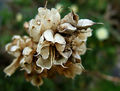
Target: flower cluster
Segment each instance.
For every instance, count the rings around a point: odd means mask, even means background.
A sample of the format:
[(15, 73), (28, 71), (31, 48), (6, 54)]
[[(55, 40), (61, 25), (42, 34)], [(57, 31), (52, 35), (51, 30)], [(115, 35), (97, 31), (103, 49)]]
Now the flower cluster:
[(90, 27), (96, 23), (88, 19), (79, 19), (78, 15), (73, 12), (73, 11), (68, 14), (62, 19), (57, 9), (52, 8), (51, 10), (49, 9), (40, 7), (39, 9), (38, 7), (38, 13), (35, 18), (30, 20), (29, 22), (25, 22), (24, 26), (26, 30), (30, 37), (26, 36), (20, 37), (19, 35), (15, 35), (12, 39), (12, 42), (6, 45), (6, 51), (10, 54), (14, 56), (15, 56), (15, 58), (11, 64), (3, 70), (9, 76), (11, 76), (19, 66), (21, 70), (25, 70), (25, 74), (26, 80), (31, 82), (32, 84), (36, 86), (40, 86), (43, 82), (42, 78), (54, 76), (57, 72), (58, 73), (65, 76), (69, 78), (74, 78), (76, 74), (81, 74), (82, 70), (84, 69), (81, 63), (81, 59), (80, 56), (84, 54), (87, 50), (86, 45), (87, 38), (91, 36), (92, 35), (92, 31)]

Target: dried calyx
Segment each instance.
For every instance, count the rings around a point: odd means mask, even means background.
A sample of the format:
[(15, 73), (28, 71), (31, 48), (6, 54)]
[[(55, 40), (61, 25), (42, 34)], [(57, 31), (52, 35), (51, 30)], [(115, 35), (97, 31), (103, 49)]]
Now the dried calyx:
[(5, 75), (11, 76), (15, 71), (18, 67), (21, 67), (21, 70), (25, 70), (25, 74), (26, 80), (31, 82), (33, 85), (38, 86), (42, 85), (43, 81), (42, 78), (46, 77), (50, 77), (53, 74), (58, 73), (65, 76), (69, 78), (74, 78), (76, 74), (81, 74), (82, 70), (84, 69), (81, 63), (81, 55), (85, 54), (87, 47), (86, 49), (86, 44), (87, 38), (91, 36), (92, 35), (92, 31), (90, 27), (96, 23), (88, 19), (79, 19), (78, 15), (73, 12), (73, 11), (68, 14), (62, 19), (61, 18), (59, 13), (57, 9), (53, 8), (51, 10), (49, 9), (40, 7), (39, 9), (38, 7), (38, 13), (35, 18), (30, 20), (30, 21), (25, 23), (24, 26), (26, 30), (30, 37), (26, 36), (20, 37), (19, 35), (15, 35), (12, 39), (12, 42), (6, 45), (6, 51), (10, 54), (14, 56), (15, 56), (15, 58), (11, 64), (3, 70), (7, 74)]

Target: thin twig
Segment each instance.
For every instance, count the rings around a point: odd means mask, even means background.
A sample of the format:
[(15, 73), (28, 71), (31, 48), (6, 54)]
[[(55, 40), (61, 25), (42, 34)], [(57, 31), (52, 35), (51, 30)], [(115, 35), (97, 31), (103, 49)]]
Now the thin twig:
[(89, 75), (96, 76), (96, 77), (104, 79), (112, 82), (119, 83), (120, 83), (120, 78), (118, 77), (111, 76), (109, 75), (103, 74), (99, 72), (94, 71), (84, 70), (83, 72)]

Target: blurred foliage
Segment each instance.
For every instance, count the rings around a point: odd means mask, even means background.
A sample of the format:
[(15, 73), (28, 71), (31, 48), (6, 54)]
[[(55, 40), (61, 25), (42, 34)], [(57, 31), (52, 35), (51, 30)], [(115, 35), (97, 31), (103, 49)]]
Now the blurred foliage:
[[(5, 73), (4, 75), (3, 70), (8, 64), (10, 64), (12, 60), (9, 56), (5, 51), (4, 48), (5, 44), (11, 41), (11, 37), (16, 34), (24, 35), (26, 33), (23, 27), (23, 22), (28, 21), (32, 18), (34, 18), (37, 13), (37, 8), (42, 6), (43, 7), (45, 3), (45, 0), (0, 0), (0, 53), (0, 91), (40, 91), (38, 90), (45, 91), (97, 91), (120, 91), (120, 84), (111, 82), (94, 76), (91, 76), (87, 74), (82, 74), (74, 79), (68, 79), (64, 77), (60, 76), (55, 77), (57, 78), (51, 79), (44, 79), (44, 84), (39, 88), (32, 86), (29, 82), (25, 81), (23, 74), (23, 72), (16, 72), (13, 76), (9, 77), (5, 77)], [(63, 6), (62, 8), (63, 8), (61, 12), (62, 17), (66, 14), (72, 10), (71, 7), (72, 5), (76, 5), (78, 8), (77, 14), (82, 18), (87, 18), (92, 20), (96, 22), (102, 22), (105, 24), (103, 25), (96, 25), (92, 27), (93, 31), (93, 36), (89, 38), (88, 39), (87, 46), (89, 50), (87, 51), (85, 55), (82, 56), (82, 63), (86, 70), (87, 69), (92, 71), (96, 71), (109, 75), (116, 76), (120, 77), (120, 46), (120, 26), (119, 28), (120, 22), (120, 17), (118, 16), (120, 13), (120, 1), (118, 0), (48, 0), (48, 4), (47, 7), (49, 8), (56, 7), (57, 3)], [(103, 40), (99, 40), (96, 35), (97, 29), (102, 28), (100, 27), (105, 27), (108, 31), (109, 35), (108, 39)]]

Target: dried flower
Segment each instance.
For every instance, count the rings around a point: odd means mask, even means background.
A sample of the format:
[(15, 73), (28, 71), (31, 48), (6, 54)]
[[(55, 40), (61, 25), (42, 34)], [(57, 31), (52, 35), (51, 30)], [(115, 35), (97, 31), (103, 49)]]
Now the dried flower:
[(15, 71), (18, 67), (21, 67), (21, 70), (25, 70), (25, 74), (26, 80), (31, 82), (33, 85), (38, 86), (42, 85), (43, 81), (42, 78), (47, 77), (52, 77), (50, 76), (56, 73), (56, 72), (69, 78), (74, 78), (77, 74), (81, 74), (82, 70), (84, 69), (81, 63), (81, 55), (85, 54), (87, 47), (86, 49), (86, 44), (87, 38), (91, 36), (92, 35), (92, 31), (90, 27), (95, 24), (97, 24), (88, 19), (79, 19), (78, 15), (72, 11), (68, 14), (62, 19), (61, 20), (60, 15), (57, 9), (52, 8), (51, 10), (49, 9), (40, 7), (39, 9), (38, 7), (38, 13), (35, 18), (36, 19), (32, 19), (28, 22), (25, 22), (24, 26), (26, 30), (30, 37), (26, 36), (21, 37), (17, 35), (13, 36), (12, 41), (12, 42), (7, 44), (6, 47), (6, 51), (10, 54), (14, 56), (15, 56), (15, 58), (11, 64), (3, 70), (7, 74), (5, 75), (11, 76)]

